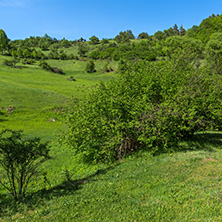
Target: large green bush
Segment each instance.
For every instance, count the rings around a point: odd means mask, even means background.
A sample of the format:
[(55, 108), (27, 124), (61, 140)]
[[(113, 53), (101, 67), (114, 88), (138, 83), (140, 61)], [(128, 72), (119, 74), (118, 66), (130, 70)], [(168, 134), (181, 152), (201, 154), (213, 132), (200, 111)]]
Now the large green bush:
[(220, 76), (212, 76), (203, 68), (198, 69), (191, 64), (186, 66), (186, 69), (177, 65), (176, 69), (173, 61), (155, 63), (147, 62), (139, 62), (127, 67), (126, 71), (122, 73), (118, 80), (114, 80), (106, 84), (101, 83), (86, 99), (76, 104), (75, 110), (68, 115), (68, 122), (69, 130), (65, 137), (68, 144), (80, 155), (82, 159), (89, 162), (98, 161), (111, 161), (122, 158), (127, 154), (140, 149), (145, 149), (155, 153), (164, 152), (171, 148), (182, 138), (191, 136), (198, 131), (208, 129), (216, 129), (221, 126), (221, 81)]

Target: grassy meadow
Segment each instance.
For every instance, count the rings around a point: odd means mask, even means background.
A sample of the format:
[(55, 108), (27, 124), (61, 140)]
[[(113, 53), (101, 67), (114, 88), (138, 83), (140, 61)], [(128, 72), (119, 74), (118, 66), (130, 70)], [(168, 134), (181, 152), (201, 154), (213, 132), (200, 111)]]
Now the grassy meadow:
[[(108, 80), (116, 76), (116, 72), (105, 74), (101, 72), (104, 63), (98, 61), (98, 72), (90, 74), (85, 71), (86, 62), (77, 61), (58, 61), (52, 60), (47, 62), (52, 66), (55, 66), (64, 70), (65, 75), (54, 74), (54, 73), (43, 70), (36, 64), (32, 65), (27, 65), (17, 64), (22, 66), (22, 69), (9, 67), (2, 65), (2, 60), (7, 57), (0, 57), (0, 75), (1, 79), (0, 84), (0, 106), (4, 114), (4, 115), (0, 117), (2, 120), (0, 125), (0, 129), (9, 128), (16, 129), (16, 130), (20, 129), (31, 136), (40, 136), (46, 140), (50, 140), (53, 138), (53, 134), (63, 127), (62, 121), (59, 118), (58, 111), (68, 106), (73, 99), (81, 99), (87, 91), (93, 86), (102, 81)], [(14, 112), (9, 114), (5, 110), (11, 106), (14, 106)], [(70, 76), (74, 77), (77, 81), (69, 81)], [(48, 121), (52, 118), (56, 120), (54, 123)]]
[(192, 151), (164, 154), (155, 157), (151, 156), (147, 153), (138, 153), (134, 156), (126, 158), (125, 160), (114, 165), (107, 166), (103, 165), (89, 166), (82, 164), (77, 164), (74, 157), (70, 153), (55, 146), (53, 149), (54, 158), (44, 166), (44, 170), (48, 173), (47, 177), (48, 181), (43, 180), (34, 183), (24, 203), (18, 203), (10, 202), (6, 194), (2, 193), (1, 212), (2, 217), (0, 221), (221, 221), (222, 217), (222, 200), (221, 185), (222, 181), (221, 164), (222, 157), (221, 146), (221, 142), (222, 134), (207, 133), (195, 137), (191, 142), (184, 142), (181, 146), (187, 145), (191, 149), (201, 148), (197, 151)]
[[(131, 222), (150, 221), (222, 221), (222, 215), (222, 149), (222, 133), (208, 132), (196, 135), (191, 141), (182, 141), (180, 145), (186, 151), (174, 153), (162, 154), (158, 156), (153, 156), (145, 152), (139, 152), (118, 163), (110, 165), (101, 164), (95, 165), (88, 165), (79, 162), (73, 151), (61, 146), (57, 142), (58, 135), (66, 129), (63, 116), (66, 109), (71, 107), (73, 100), (80, 99), (95, 85), (102, 81), (107, 81), (117, 76), (117, 62), (112, 62), (108, 65), (113, 67), (114, 72), (108, 73), (102, 72), (106, 61), (95, 61), (97, 73), (85, 73), (86, 61), (67, 60), (63, 61), (51, 60), (46, 61), (51, 65), (63, 69), (64, 75), (55, 74), (41, 69), (37, 63), (33, 65), (21, 65), (22, 69), (4, 66), (2, 62), (5, 57), (1, 56), (0, 61), (0, 105), (3, 113), (0, 117), (0, 129), (10, 128), (16, 130), (23, 130), (26, 137), (40, 137), (45, 141), (51, 141), (51, 159), (42, 166), (42, 170), (46, 173), (36, 181), (32, 181), (28, 194), (23, 203), (14, 202), (5, 190), (0, 190), (0, 221), (96, 221), (127, 221)], [(14, 107), (14, 112), (8, 114), (6, 110), (10, 106)], [(74, 77), (77, 81), (69, 81), (70, 76)], [(49, 120), (53, 118), (55, 122)]]

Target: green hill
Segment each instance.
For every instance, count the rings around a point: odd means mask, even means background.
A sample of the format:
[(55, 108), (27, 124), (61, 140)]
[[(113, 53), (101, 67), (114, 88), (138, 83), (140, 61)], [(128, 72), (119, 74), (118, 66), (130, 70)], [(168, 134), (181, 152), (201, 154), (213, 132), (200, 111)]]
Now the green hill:
[(194, 38), (199, 39), (204, 43), (208, 42), (212, 34), (213, 34), (217, 32), (222, 32), (222, 15), (217, 15), (219, 16), (210, 16), (210, 17), (203, 20), (199, 26), (193, 26), (192, 28), (187, 31), (186, 36), (188, 36)]
[[(110, 40), (104, 39), (93, 44), (82, 39), (76, 41), (56, 40), (48, 36), (13, 41), (8, 44), (7, 40), (0, 57), (0, 130), (4, 129), (23, 130), (26, 138), (39, 137), (44, 141), (50, 141), (51, 149), (50, 153), (51, 159), (41, 166), (43, 174), (36, 180), (31, 181), (26, 197), (20, 202), (12, 199), (5, 188), (0, 187), (0, 221), (112, 221), (222, 221), (221, 166), (222, 158), (221, 107), (221, 76), (207, 59), (206, 50), (203, 46), (215, 32), (222, 32), (222, 16), (213, 16), (202, 21), (200, 25), (189, 29), (186, 34), (184, 29), (178, 30), (177, 26), (151, 36), (145, 35), (145, 39), (133, 39), (128, 36), (131, 31), (121, 32), (119, 38)], [(106, 157), (109, 151), (116, 161), (107, 164), (94, 161), (92, 165), (80, 159), (81, 153), (74, 152), (75, 142), (81, 145), (83, 152), (92, 158)], [(58, 144), (59, 135), (69, 129), (70, 146)], [(77, 107), (76, 102), (83, 99), (98, 83), (118, 79), (107, 84), (102, 84), (92, 94)], [(85, 68), (89, 61), (95, 64), (96, 72), (88, 73)], [(57, 74), (49, 67), (62, 71)], [(48, 70), (41, 68), (43, 63)], [(147, 152), (153, 149), (160, 152)], [(218, 53), (217, 61), (222, 59)], [(117, 159), (118, 148), (120, 155)], [(217, 41), (220, 49), (222, 45)], [(66, 124), (68, 117), (70, 122)]]
[[(3, 60), (7, 57), (0, 57), (0, 89), (0, 106), (4, 115), (1, 115), (0, 129), (9, 128), (18, 130), (20, 129), (31, 135), (40, 136), (46, 139), (52, 139), (54, 133), (61, 129), (60, 123), (62, 123), (61, 110), (67, 108), (73, 99), (80, 99), (94, 85), (102, 81), (110, 79), (117, 75), (113, 73), (102, 74), (99, 67), (102, 67), (104, 63), (98, 61), (97, 65), (98, 69), (98, 72), (89, 74), (85, 72), (86, 63), (79, 61), (56, 61), (54, 60), (48, 61), (49, 64), (64, 69), (65, 75), (61, 75), (43, 70), (37, 65), (27, 65), (19, 64), (22, 68), (18, 68), (8, 67), (2, 64)], [(7, 113), (6, 109), (11, 106), (13, 106), (13, 113)], [(76, 79), (76, 81), (69, 81), (70, 76)], [(52, 123), (48, 121), (53, 118), (57, 120)]]

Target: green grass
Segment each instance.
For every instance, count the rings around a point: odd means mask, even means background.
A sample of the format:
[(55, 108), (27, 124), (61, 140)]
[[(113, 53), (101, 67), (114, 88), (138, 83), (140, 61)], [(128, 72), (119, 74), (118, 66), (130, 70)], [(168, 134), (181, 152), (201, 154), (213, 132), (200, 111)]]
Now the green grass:
[[(0, 57), (0, 104), (4, 115), (0, 115), (0, 128), (22, 129), (27, 137), (39, 136), (44, 140), (51, 141), (51, 159), (42, 166), (42, 170), (46, 173), (46, 178), (42, 177), (32, 183), (28, 190), (27, 198), (21, 203), (15, 203), (4, 189), (0, 190), (0, 221), (137, 221), (222, 221), (222, 194), (221, 190), (222, 180), (221, 170), (222, 166), (222, 134), (209, 132), (197, 135), (191, 140), (181, 142), (180, 146), (188, 151), (161, 155), (154, 157), (145, 152), (141, 152), (127, 158), (123, 161), (114, 165), (89, 165), (78, 162), (76, 157), (72, 150), (59, 146), (56, 141), (58, 134), (66, 128), (62, 114), (70, 105), (73, 98), (82, 98), (90, 88), (101, 81), (106, 81), (117, 76), (115, 72), (106, 74), (102, 72), (105, 61), (95, 61), (97, 72), (92, 74), (85, 73), (85, 61), (61, 61), (51, 60), (47, 61), (51, 66), (55, 66), (64, 70), (65, 75), (60, 75), (45, 71), (39, 68), (37, 64), (19, 69), (3, 66), (2, 61), (4, 57)], [(14, 106), (14, 112), (8, 115), (5, 109), (10, 106)], [(72, 82), (67, 80), (71, 75), (78, 81)], [(117, 64), (113, 61), (110, 65), (116, 70)], [(49, 118), (55, 118), (56, 122), (49, 122)]]
[[(222, 134), (206, 133), (201, 135), (197, 135), (192, 141), (185, 142), (181, 145), (188, 145), (190, 149), (198, 149), (192, 151), (164, 154), (154, 157), (144, 152), (138, 153), (115, 165), (107, 166), (103, 165), (89, 166), (77, 163), (72, 151), (59, 148), (54, 148), (52, 153), (53, 159), (46, 164), (44, 168), (48, 173), (47, 177), (50, 183), (43, 183), (43, 180), (35, 183), (23, 204), (17, 204), (10, 202), (6, 194), (2, 194), (1, 211), (1, 217), (0, 221), (221, 221), (222, 217), (222, 194), (221, 190), (222, 180), (222, 153), (221, 149), (222, 141)], [(66, 169), (71, 174), (69, 181), (65, 176)]]
[[(97, 84), (101, 81), (106, 81), (116, 76), (116, 73), (102, 74), (99, 69), (98, 72), (91, 74), (85, 72), (86, 62), (68, 60), (64, 61), (51, 60), (47, 61), (50, 65), (64, 69), (65, 75), (57, 74), (43, 70), (38, 66), (38, 62), (33, 65), (22, 65), (22, 69), (9, 67), (2, 65), (3, 59), (8, 58), (1, 56), (0, 59), (0, 106), (3, 110), (4, 116), (0, 116), (0, 129), (9, 128), (18, 130), (19, 129), (24, 130), (24, 132), (31, 136), (40, 136), (47, 140), (55, 139), (55, 135), (65, 128), (63, 121), (56, 111), (59, 108), (68, 106), (72, 100), (76, 98), (80, 99), (88, 92), (91, 87)], [(11, 106), (15, 107), (13, 113), (7, 115), (6, 108)], [(77, 80), (73, 82), (68, 80), (71, 75)], [(56, 121), (52, 123), (47, 120), (55, 117)], [(98, 62), (100, 66), (102, 62)]]

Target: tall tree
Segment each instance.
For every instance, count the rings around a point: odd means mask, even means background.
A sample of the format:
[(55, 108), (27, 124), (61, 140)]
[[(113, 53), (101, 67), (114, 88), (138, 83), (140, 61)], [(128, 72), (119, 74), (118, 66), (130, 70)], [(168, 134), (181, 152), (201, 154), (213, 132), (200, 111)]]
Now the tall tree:
[(179, 30), (180, 36), (184, 36), (186, 34), (186, 30), (184, 29), (182, 25), (181, 26)]
[(94, 35), (95, 36), (93, 36), (89, 38), (90, 42), (90, 43), (94, 45), (99, 44), (99, 38)]
[(170, 29), (164, 30), (164, 34), (168, 37), (174, 36), (175, 34), (175, 33), (172, 27), (168, 28)]
[(119, 34), (119, 35), (116, 36), (114, 40), (119, 43), (125, 43), (130, 41), (130, 39), (135, 39), (135, 37), (132, 32), (131, 30), (129, 30), (122, 32), (122, 30)]
[(8, 50), (8, 46), (9, 40), (5, 32), (3, 31), (5, 30), (0, 29), (0, 51), (1, 55), (7, 48)]
[(154, 35), (155, 38), (160, 41), (166, 38), (166, 35), (161, 31), (157, 31)]
[(176, 35), (179, 35), (179, 30), (177, 25), (175, 24), (173, 27), (173, 29)]
[(147, 32), (143, 32), (139, 34), (137, 38), (138, 39), (149, 39), (149, 36)]

